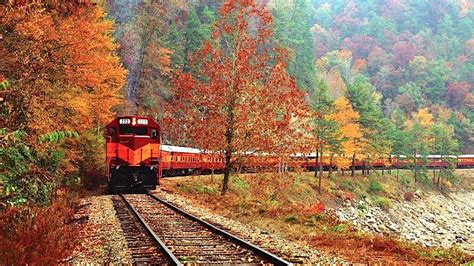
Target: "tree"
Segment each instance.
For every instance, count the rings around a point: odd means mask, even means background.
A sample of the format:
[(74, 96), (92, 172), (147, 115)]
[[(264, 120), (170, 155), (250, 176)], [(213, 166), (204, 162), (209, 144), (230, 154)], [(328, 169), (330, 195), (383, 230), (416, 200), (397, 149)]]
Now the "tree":
[(289, 48), (293, 51), (288, 67), (289, 74), (296, 78), (298, 87), (306, 91), (312, 90), (315, 84), (314, 53), (313, 55), (314, 44), (310, 21), (311, 17), (311, 7), (308, 0), (296, 0), (291, 2), (278, 0), (274, 2), (274, 7), (272, 11), (274, 19), (275, 31), (275, 39), (284, 46)]
[(21, 129), (34, 136), (57, 130), (76, 130), (80, 132), (86, 129), (99, 126), (107, 122), (113, 114), (111, 109), (121, 103), (120, 90), (123, 86), (126, 72), (122, 67), (115, 52), (117, 47), (112, 40), (113, 23), (105, 18), (105, 14), (99, 7), (86, 5), (74, 6), (65, 12), (60, 5), (46, 6), (34, 3), (22, 7), (12, 6), (1, 6), (0, 12), (5, 15), (0, 18), (0, 29), (3, 33), (0, 45), (0, 55), (2, 59), (0, 66), (0, 73), (8, 77), (13, 86), (6, 98), (9, 112), (6, 118), (7, 129)]
[(316, 151), (315, 168), (315, 177), (318, 177), (318, 173), (319, 171), (318, 192), (321, 193), (321, 181), (323, 173), (323, 157), (325, 149), (325, 145), (332, 142), (334, 135), (335, 125), (334, 121), (328, 121), (327, 116), (331, 111), (333, 107), (333, 103), (328, 94), (328, 85), (323, 79), (317, 82), (316, 89), (310, 93), (311, 120), (313, 127), (314, 138)]
[(432, 62), (428, 65), (429, 72), (426, 92), (430, 100), (435, 103), (441, 103), (446, 90), (446, 84), (451, 80), (450, 73), (452, 72), (448, 66), (446, 61), (440, 60)]
[(168, 32), (166, 32), (164, 39), (165, 39), (166, 47), (174, 51), (172, 58), (172, 65), (174, 69), (182, 68), (184, 72), (191, 71), (198, 71), (198, 69), (190, 69), (188, 62), (191, 60), (190, 55), (200, 48), (206, 39), (210, 38), (212, 24), (215, 22), (215, 13), (206, 6), (199, 8), (196, 6), (190, 6), (183, 22), (176, 22), (170, 25)]
[(118, 50), (122, 63), (128, 71), (127, 82), (124, 90), (125, 102), (117, 112), (124, 114), (139, 114), (157, 117), (161, 112), (162, 102), (169, 97), (168, 89), (172, 72), (172, 64), (174, 59), (175, 47), (167, 43), (173, 30), (180, 22), (177, 14), (186, 11), (187, 5), (181, 0), (171, 0), (167, 1), (141, 1), (125, 4), (118, 1), (108, 1), (106, 7), (109, 15), (117, 21), (115, 36), (117, 41), (120, 45)]
[(261, 152), (273, 153), (280, 148), (279, 137), (292, 133), (291, 121), (303, 108), (302, 102), (303, 98), (294, 81), (286, 72), (288, 57), (286, 50), (271, 45), (269, 39), (272, 35), (272, 16), (266, 9), (259, 7), (252, 1), (238, 0), (228, 0), (222, 5), (210, 39), (193, 56), (200, 65), (201, 72), (193, 77), (190, 73), (180, 72), (175, 79), (173, 88), (174, 98), (168, 108), (170, 114), (166, 120), (170, 123), (178, 121), (191, 144), (203, 149), (222, 152), (225, 165), (221, 193), (225, 194), (228, 188), (229, 177), (233, 167), (242, 159), (253, 154)]
[(417, 54), (417, 49), (415, 45), (409, 42), (403, 41), (402, 42), (398, 42), (393, 45), (392, 49), (393, 55), (394, 53), (393, 61), (394, 65), (398, 66), (399, 67), (406, 67), (409, 63)]
[(421, 164), (421, 170), (425, 170), (425, 163), (427, 160), (427, 155), (429, 155), (431, 148), (432, 139), (430, 135), (430, 130), (434, 123), (433, 116), (426, 107), (417, 112), (412, 114), (412, 119), (405, 122), (405, 131), (410, 135), (409, 144), (411, 153), (409, 157), (413, 163), (411, 164), (414, 174), (414, 180), (415, 182), (419, 181), (420, 169), (420, 162)]
[[(380, 96), (375, 92), (373, 87), (362, 78), (358, 78), (355, 83), (348, 86), (347, 98), (350, 100), (354, 110), (358, 112), (360, 116), (360, 124), (363, 135), (363, 139), (368, 142), (364, 149), (367, 157), (371, 157), (389, 154), (391, 148), (391, 144), (388, 135), (388, 125), (389, 121), (383, 116), (380, 100)], [(352, 172), (354, 172), (354, 163), (352, 166)], [(355, 154), (353, 158), (355, 159)]]
[[(431, 136), (433, 140), (433, 145), (432, 149), (433, 153), (441, 156), (441, 161), (447, 166), (442, 168), (436, 183), (439, 189), (441, 179), (443, 178), (447, 179), (452, 182), (455, 178), (454, 170), (456, 162), (456, 158), (451, 157), (452, 155), (456, 155), (458, 151), (458, 143), (454, 136), (454, 128), (445, 124), (434, 124), (431, 129)], [(433, 176), (433, 182), (435, 182), (435, 176)]]
[[(354, 111), (351, 104), (344, 96), (335, 100), (334, 105), (334, 110), (325, 117), (330, 121), (334, 121), (337, 125), (332, 141), (329, 142), (329, 147), (331, 150), (331, 154), (348, 155), (354, 158), (355, 154), (361, 153), (364, 146), (364, 142), (359, 123), (359, 116), (358, 112)], [(344, 167), (355, 162), (351, 162), (350, 157), (343, 157), (346, 159), (338, 159), (338, 167)]]
[(471, 85), (469, 83), (465, 82), (462, 82), (458, 83), (452, 83), (448, 85), (447, 90), (445, 96), (446, 103), (451, 107), (458, 110), (463, 106), (467, 96), (470, 92)]
[[(424, 97), (423, 99), (422, 89), (416, 84), (412, 82), (408, 82), (408, 83), (401, 87), (399, 89), (400, 96), (406, 95), (403, 100), (399, 102), (399, 106), (403, 109), (404, 109), (407, 114), (410, 114), (415, 111), (422, 106), (425, 102)], [(402, 106), (407, 106), (410, 102), (410, 100), (413, 104), (413, 108), (403, 108), (404, 107)], [(406, 99), (409, 98), (409, 100)]]
[(0, 180), (11, 191), (15, 191), (12, 201), (16, 203), (26, 202), (43, 205), (49, 204), (58, 187), (71, 180), (68, 175), (77, 171), (77, 167), (83, 159), (83, 149), (72, 130), (81, 134), (92, 129), (97, 133), (100, 126), (108, 122), (113, 115), (112, 109), (121, 103), (121, 89), (124, 84), (126, 71), (122, 67), (116, 53), (117, 47), (112, 38), (113, 23), (105, 18), (104, 12), (98, 7), (86, 3), (76, 4), (72, 2), (63, 4), (57, 3), (36, 3), (20, 5), (0, 5), (0, 30), (2, 34), (0, 45), (0, 72), (9, 79), (11, 85), (0, 108), (0, 160), (6, 164), (0, 164)]

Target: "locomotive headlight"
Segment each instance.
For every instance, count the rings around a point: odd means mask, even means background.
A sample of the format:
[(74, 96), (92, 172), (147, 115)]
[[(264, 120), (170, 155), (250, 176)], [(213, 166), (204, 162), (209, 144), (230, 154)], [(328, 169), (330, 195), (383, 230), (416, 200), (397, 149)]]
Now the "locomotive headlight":
[(137, 122), (139, 125), (147, 125), (148, 124), (148, 120), (146, 119), (138, 119)]
[(130, 124), (130, 119), (119, 119), (119, 124)]
[(136, 124), (136, 119), (134, 116), (132, 119), (132, 125), (135, 126)]

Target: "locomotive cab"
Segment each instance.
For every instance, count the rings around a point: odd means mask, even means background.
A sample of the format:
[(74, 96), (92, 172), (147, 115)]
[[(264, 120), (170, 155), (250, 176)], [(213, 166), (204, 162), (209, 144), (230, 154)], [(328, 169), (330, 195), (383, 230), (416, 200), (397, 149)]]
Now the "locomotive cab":
[(106, 167), (109, 189), (111, 192), (134, 191), (152, 190), (156, 188), (161, 172), (160, 159), (161, 161), (160, 142), (160, 128), (158, 124), (150, 118), (134, 116), (129, 116), (125, 117), (119, 117), (115, 119), (106, 126)]

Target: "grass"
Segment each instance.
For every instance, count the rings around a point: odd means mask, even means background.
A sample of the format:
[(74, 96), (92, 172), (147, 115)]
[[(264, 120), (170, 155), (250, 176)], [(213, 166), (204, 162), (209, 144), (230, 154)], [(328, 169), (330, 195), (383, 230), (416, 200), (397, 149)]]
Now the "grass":
[(386, 197), (380, 196), (375, 196), (373, 199), (373, 201), (375, 205), (380, 207), (386, 209), (390, 207), (391, 207), (392, 203), (390, 199)]
[(342, 181), (339, 185), (340, 188), (344, 190), (347, 190), (353, 192), (355, 191), (355, 187), (354, 185), (351, 181), (347, 180), (342, 180)]
[(383, 191), (383, 188), (379, 181), (373, 178), (371, 178), (371, 180), (369, 182), (368, 189), (367, 187), (367, 192), (371, 194), (375, 194), (379, 193)]

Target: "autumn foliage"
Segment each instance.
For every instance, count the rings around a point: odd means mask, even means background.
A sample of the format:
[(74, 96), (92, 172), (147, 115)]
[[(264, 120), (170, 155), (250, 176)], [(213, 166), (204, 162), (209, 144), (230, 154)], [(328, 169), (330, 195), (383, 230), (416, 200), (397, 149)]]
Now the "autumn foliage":
[[(27, 176), (31, 180), (38, 178), (40, 183), (46, 181), (59, 183), (60, 177), (77, 171), (78, 164), (88, 156), (76, 140), (67, 139), (60, 148), (48, 141), (40, 140), (42, 136), (52, 134), (56, 143), (60, 135), (71, 135), (63, 132), (76, 132), (80, 135), (95, 127), (96, 134), (101, 134), (96, 130), (113, 116), (112, 109), (121, 102), (121, 90), (124, 84), (126, 72), (123, 68), (115, 52), (117, 47), (112, 38), (113, 22), (105, 18), (105, 14), (98, 6), (78, 3), (64, 3), (37, 2), (28, 4), (4, 5), (0, 6), (0, 28), (2, 40), (0, 44), (0, 74), (9, 81), (2, 106), (2, 117), (0, 126), (7, 134), (0, 134), (4, 141), (2, 147), (18, 150), (21, 140), (30, 148), (31, 154), (20, 153), (16, 161), (21, 162), (21, 154), (25, 155), (25, 161), (31, 161), (24, 167), (13, 167), (19, 169), (28, 169), (17, 172), (7, 169), (1, 171), (13, 181)], [(22, 136), (8, 142), (6, 136), (15, 132)], [(37, 159), (45, 155), (45, 163), (39, 163), (44, 159)], [(83, 143), (88, 140), (80, 139)]]
[(5, 122), (8, 129), (24, 129), (29, 133), (37, 135), (56, 130), (73, 130), (82, 131), (88, 128), (106, 123), (112, 115), (111, 108), (120, 103), (120, 90), (124, 83), (125, 73), (115, 53), (116, 46), (112, 41), (113, 22), (104, 19), (105, 14), (97, 6), (77, 6), (66, 11), (61, 9), (34, 3), (21, 6), (1, 6), (0, 29), (2, 33), (2, 41), (0, 45), (0, 56), (2, 60), (0, 67), (0, 73), (12, 83), (12, 88), (5, 100), (9, 111), (9, 117)]
[(3, 265), (17, 265), (32, 264), (49, 265), (58, 263), (69, 255), (77, 244), (77, 229), (74, 224), (67, 224), (69, 218), (72, 213), (70, 209), (61, 203), (56, 203), (46, 209), (36, 208), (27, 209), (25, 208), (14, 208), (0, 214), (0, 263)]
[(241, 159), (252, 154), (265, 152), (270, 153), (280, 151), (282, 138), (297, 132), (292, 127), (293, 118), (303, 110), (303, 95), (296, 87), (295, 82), (286, 72), (288, 52), (274, 45), (270, 41), (272, 34), (272, 17), (268, 10), (258, 6), (253, 1), (232, 0), (224, 2), (220, 10), (220, 17), (213, 28), (211, 40), (207, 41), (193, 56), (193, 62), (201, 71), (195, 75), (181, 71), (174, 80), (173, 92), (174, 97), (168, 108), (169, 115), (163, 125), (171, 125), (168, 130), (170, 139), (185, 139), (191, 145), (208, 150), (222, 152), (225, 159), (225, 174), (222, 193), (226, 192), (229, 174), (233, 166)]

